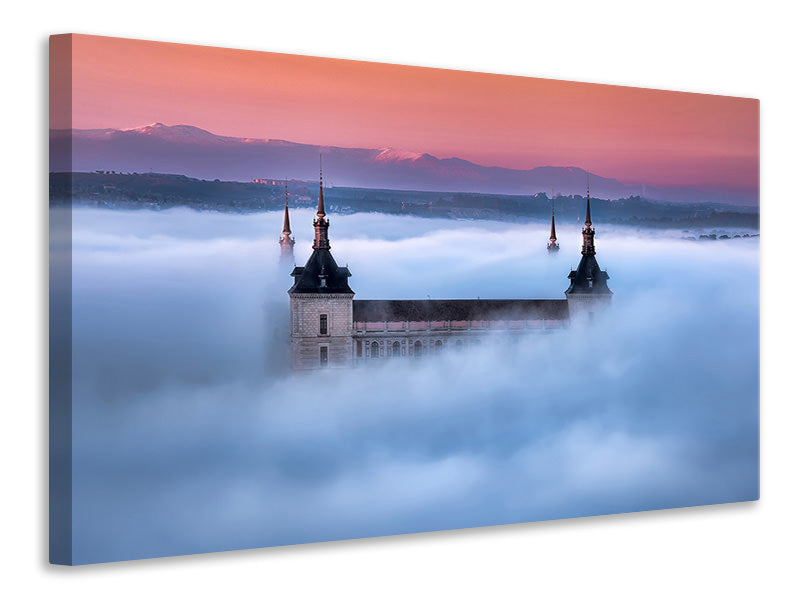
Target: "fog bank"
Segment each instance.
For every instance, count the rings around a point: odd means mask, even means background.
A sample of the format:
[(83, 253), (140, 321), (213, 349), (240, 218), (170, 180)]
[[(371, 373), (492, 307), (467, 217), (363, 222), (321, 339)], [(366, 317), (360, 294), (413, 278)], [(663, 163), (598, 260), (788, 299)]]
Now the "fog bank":
[[(596, 224), (598, 261), (609, 273), (614, 305), (591, 327), (517, 339), (500, 336), (466, 353), (388, 361), (372, 368), (297, 374), (277, 369), (284, 343), (273, 326), (287, 308), (288, 272), (277, 264), (280, 214), (230, 215), (174, 210), (163, 212), (75, 209), (73, 213), (74, 485), (76, 561), (92, 562), (465, 527), (754, 499), (758, 493), (758, 240), (752, 239), (703, 244), (656, 232), (644, 235)], [(331, 216), (332, 251), (340, 265), (349, 264), (356, 298), (563, 298), (568, 272), (579, 261), (580, 229), (570, 224), (560, 228), (561, 252), (547, 256), (545, 226), (362, 215)], [(311, 253), (311, 211), (292, 213), (298, 265)]]

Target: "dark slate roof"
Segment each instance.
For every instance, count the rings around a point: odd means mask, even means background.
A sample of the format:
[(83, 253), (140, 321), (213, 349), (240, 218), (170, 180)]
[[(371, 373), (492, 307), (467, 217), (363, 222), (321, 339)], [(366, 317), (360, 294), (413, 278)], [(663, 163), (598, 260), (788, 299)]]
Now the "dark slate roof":
[(570, 272), (568, 276), (571, 282), (569, 287), (566, 291), (567, 294), (573, 293), (586, 294), (613, 294), (606, 283), (609, 277), (606, 271), (601, 270), (594, 256), (588, 255), (583, 255), (577, 269)]
[(537, 319), (562, 320), (568, 318), (567, 300), (486, 299), (470, 300), (353, 300), (353, 318), (355, 322), (372, 321), (434, 321), (457, 320), (510, 320)]
[[(348, 278), (352, 275), (347, 267), (339, 267), (328, 249), (315, 249), (304, 267), (295, 267), (291, 274), (295, 279), (294, 285), (287, 291), (291, 293), (353, 293), (348, 283)], [(325, 287), (321, 285), (323, 273), (325, 281)]]

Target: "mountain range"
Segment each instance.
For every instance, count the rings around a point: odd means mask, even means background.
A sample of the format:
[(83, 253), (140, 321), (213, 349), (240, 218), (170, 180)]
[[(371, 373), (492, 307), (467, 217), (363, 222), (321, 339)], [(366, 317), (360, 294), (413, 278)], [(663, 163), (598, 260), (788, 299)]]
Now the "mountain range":
[(169, 126), (157, 123), (132, 129), (50, 129), (50, 172), (90, 172), (95, 171), (175, 173), (201, 179), (237, 181), (250, 181), (257, 178), (313, 180), (321, 154), (325, 170), (326, 185), (371, 188), (528, 195), (553, 191), (567, 195), (585, 193), (588, 183), (593, 197), (614, 199), (635, 196), (666, 202), (706, 202), (758, 205), (757, 192), (711, 188), (663, 187), (627, 183), (594, 174), (576, 166), (542, 166), (524, 170), (481, 165), (459, 158), (438, 158), (432, 155), (388, 148), (372, 149), (314, 145), (274, 139), (261, 139), (221, 136), (191, 125)]

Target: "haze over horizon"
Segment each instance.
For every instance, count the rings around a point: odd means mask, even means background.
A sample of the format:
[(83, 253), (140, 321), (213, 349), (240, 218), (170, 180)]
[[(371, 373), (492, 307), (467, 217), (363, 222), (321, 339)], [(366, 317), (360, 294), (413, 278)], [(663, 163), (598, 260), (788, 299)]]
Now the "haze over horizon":
[(158, 122), (134, 128), (50, 129), (50, 171), (140, 173), (166, 173), (183, 175), (198, 179), (249, 182), (258, 178), (308, 181), (315, 179), (318, 160), (324, 156), (326, 184), (338, 187), (419, 191), (519, 195), (527, 196), (555, 192), (562, 195), (583, 195), (589, 185), (595, 198), (617, 199), (637, 196), (660, 202), (758, 206), (758, 191), (728, 187), (653, 186), (644, 182), (632, 184), (593, 173), (577, 165), (562, 166), (544, 165), (526, 169), (515, 169), (477, 164), (457, 156), (445, 158), (394, 148), (352, 148), (301, 143), (282, 139), (223, 136), (189, 124), (169, 125)]
[[(50, 61), (72, 60), (71, 79), (55, 83), (54, 95), (70, 93), (73, 107), (68, 117), (51, 107), (51, 129), (131, 129), (146, 123), (185, 123), (228, 137), (282, 139), (299, 143), (350, 148), (392, 148), (411, 153), (460, 158), (476, 164), (522, 170), (545, 165), (576, 166), (598, 175), (640, 185), (728, 189), (757, 194), (759, 174), (759, 106), (757, 100), (699, 94), (427, 68), (80, 35), (53, 36)], [(125, 69), (109, 68), (124, 63)]]

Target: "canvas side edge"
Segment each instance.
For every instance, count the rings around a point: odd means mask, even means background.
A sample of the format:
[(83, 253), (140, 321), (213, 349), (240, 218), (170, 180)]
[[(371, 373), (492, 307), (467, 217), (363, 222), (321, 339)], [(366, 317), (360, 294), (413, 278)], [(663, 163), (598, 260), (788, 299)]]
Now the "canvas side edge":
[[(72, 138), (70, 131), (66, 138), (56, 141), (50, 136), (48, 185), (49, 191), (49, 367), (49, 476), (49, 562), (53, 564), (73, 565), (72, 496), (72, 213), (71, 190)], [(51, 35), (49, 42), (49, 129), (64, 128), (71, 130), (72, 113), (72, 35)], [(53, 173), (56, 169), (67, 173), (65, 181), (69, 188), (68, 199), (54, 197), (53, 189)]]

